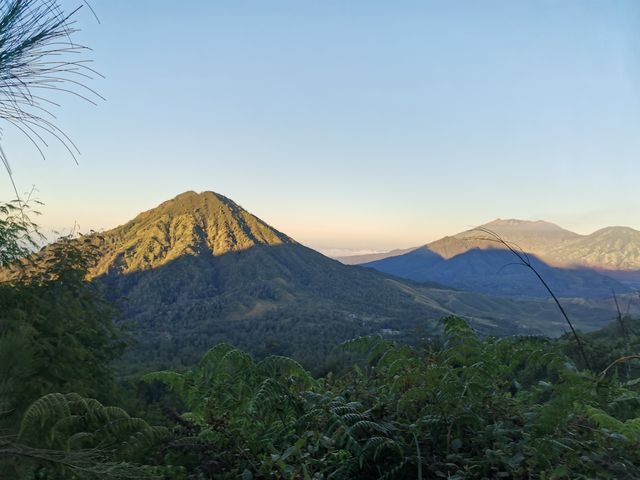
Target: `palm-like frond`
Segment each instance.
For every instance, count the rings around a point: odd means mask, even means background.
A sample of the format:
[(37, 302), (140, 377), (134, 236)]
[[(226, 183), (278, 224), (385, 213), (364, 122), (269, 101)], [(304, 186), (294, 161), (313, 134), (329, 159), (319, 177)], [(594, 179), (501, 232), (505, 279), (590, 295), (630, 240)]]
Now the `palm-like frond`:
[[(73, 17), (82, 5), (69, 13), (63, 11), (57, 0), (1, 0), (0, 5), (0, 118), (17, 129), (29, 139), (44, 158), (43, 147), (48, 147), (48, 141), (53, 138), (61, 143), (75, 160), (79, 151), (70, 138), (56, 124), (51, 108), (60, 106), (54, 100), (53, 94), (60, 92), (74, 96), (95, 104), (97, 99), (103, 98), (86, 84), (100, 74), (90, 67), (90, 61), (84, 56), (89, 49), (71, 40), (77, 30)], [(4, 151), (0, 146), (0, 160), (11, 177), (12, 171)]]

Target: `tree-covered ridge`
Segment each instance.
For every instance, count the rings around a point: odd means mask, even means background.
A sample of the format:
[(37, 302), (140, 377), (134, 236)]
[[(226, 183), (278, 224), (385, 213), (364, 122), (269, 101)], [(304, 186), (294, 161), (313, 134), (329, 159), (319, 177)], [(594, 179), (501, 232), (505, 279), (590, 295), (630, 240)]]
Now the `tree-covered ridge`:
[[(473, 248), (449, 259), (445, 259), (427, 247), (422, 247), (406, 254), (381, 260), (363, 265), (385, 273), (420, 282), (426, 281), (435, 282), (452, 287), (491, 295), (506, 296), (521, 298), (546, 298), (548, 293), (535, 276), (514, 262), (513, 253), (503, 248), (496, 248), (493, 238), (494, 248)], [(632, 288), (608, 276), (592, 270), (579, 268), (575, 269), (553, 267), (528, 252), (527, 257), (560, 297), (571, 298), (609, 298), (612, 290), (621, 293), (633, 293)]]

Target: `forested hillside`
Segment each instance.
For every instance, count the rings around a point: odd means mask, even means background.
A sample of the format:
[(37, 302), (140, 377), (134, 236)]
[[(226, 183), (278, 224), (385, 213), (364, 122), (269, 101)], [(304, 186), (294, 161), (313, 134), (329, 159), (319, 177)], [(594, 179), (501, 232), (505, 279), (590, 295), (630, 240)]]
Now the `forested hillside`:
[[(292, 356), (317, 374), (337, 360), (335, 345), (354, 337), (381, 334), (410, 344), (418, 335), (438, 333), (437, 319), (449, 315), (461, 315), (481, 334), (535, 334), (558, 335), (564, 331), (564, 321), (554, 305), (542, 296), (544, 290), (532, 273), (519, 268), (515, 277), (506, 273), (483, 277), (480, 281), (486, 288), (497, 284), (504, 290), (526, 286), (541, 298), (522, 301), (492, 297), (433, 284), (406, 282), (369, 269), (342, 265), (302, 245), (248, 212), (228, 198), (213, 192), (185, 192), (117, 228), (66, 241), (88, 254), (87, 277), (119, 310), (117, 324), (129, 330), (133, 342), (117, 363), (121, 373), (133, 374), (156, 369), (190, 367), (212, 346), (221, 342), (229, 342), (259, 358), (272, 354)], [(615, 316), (612, 301), (585, 306), (578, 302), (568, 302), (566, 307), (580, 328), (591, 330), (601, 327)], [(35, 267), (26, 262), (21, 269), (4, 270), (5, 279), (27, 274)], [(55, 244), (44, 249), (32, 258), (38, 263), (46, 261), (57, 248)], [(587, 276), (582, 280), (593, 288), (611, 289)], [(555, 285), (562, 280), (541, 271)]]
[[(459, 478), (637, 478), (640, 474), (639, 441), (640, 398), (636, 350), (640, 347), (639, 322), (623, 315), (603, 331), (580, 336), (584, 357), (572, 335), (553, 340), (541, 337), (516, 336), (505, 338), (481, 337), (461, 318), (450, 316), (440, 321), (437, 329), (418, 331), (410, 345), (378, 336), (356, 337), (332, 348), (334, 362), (326, 365), (323, 376), (313, 375), (294, 358), (278, 355), (277, 349), (255, 357), (227, 343), (213, 345), (193, 366), (118, 379), (112, 367), (131, 338), (114, 324), (118, 311), (105, 300), (100, 285), (89, 281), (87, 273), (100, 260), (94, 237), (65, 239), (55, 244), (34, 264), (13, 264), (22, 274), (0, 285), (0, 367), (2, 375), (0, 394), (0, 478), (45, 479), (135, 478), (178, 479), (227, 478), (350, 479)], [(7, 215), (3, 225), (7, 245), (30, 233), (21, 215)], [(13, 263), (28, 251), (14, 247), (4, 250), (3, 262)]]

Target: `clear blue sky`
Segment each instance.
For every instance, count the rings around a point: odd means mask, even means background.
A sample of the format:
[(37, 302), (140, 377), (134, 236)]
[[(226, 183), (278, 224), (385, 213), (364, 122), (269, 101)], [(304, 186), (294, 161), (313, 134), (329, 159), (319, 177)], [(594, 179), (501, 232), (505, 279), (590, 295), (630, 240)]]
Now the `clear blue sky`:
[[(185, 190), (213, 190), (230, 197), (255, 214), (304, 243), (320, 248), (379, 249), (417, 245), (498, 217), (549, 220), (583, 233), (608, 225), (640, 226), (640, 6), (638, 1), (300, 1), (257, 1), (91, 0), (102, 22), (98, 25), (86, 8), (77, 17), (83, 30), (78, 38), (94, 49), (92, 57), (105, 79), (91, 83), (108, 100), (96, 107), (69, 98), (57, 113), (60, 123), (82, 150), (79, 167), (59, 147), (51, 146), (44, 162), (27, 142), (8, 130), (2, 140), (22, 191), (35, 184), (45, 205), (40, 223), (62, 229), (77, 221), (82, 229), (110, 228)], [(12, 196), (7, 177), (0, 175), (0, 199)], [(80, 1), (64, 0), (68, 7)]]

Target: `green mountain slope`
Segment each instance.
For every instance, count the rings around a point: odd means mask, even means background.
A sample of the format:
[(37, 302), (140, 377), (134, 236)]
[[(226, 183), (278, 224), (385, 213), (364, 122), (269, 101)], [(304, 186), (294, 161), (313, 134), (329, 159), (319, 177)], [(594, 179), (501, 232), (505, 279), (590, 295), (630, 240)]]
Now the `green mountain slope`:
[(134, 219), (126, 224), (103, 234), (104, 240), (100, 262), (92, 274), (97, 276), (109, 273), (128, 273), (156, 268), (185, 255), (195, 256), (205, 253), (216, 256), (242, 251), (257, 246), (272, 246), (296, 243), (292, 239), (270, 227), (261, 220), (245, 211), (233, 201), (221, 195), (211, 192), (199, 194), (192, 192), (185, 192), (149, 211), (140, 214)]

